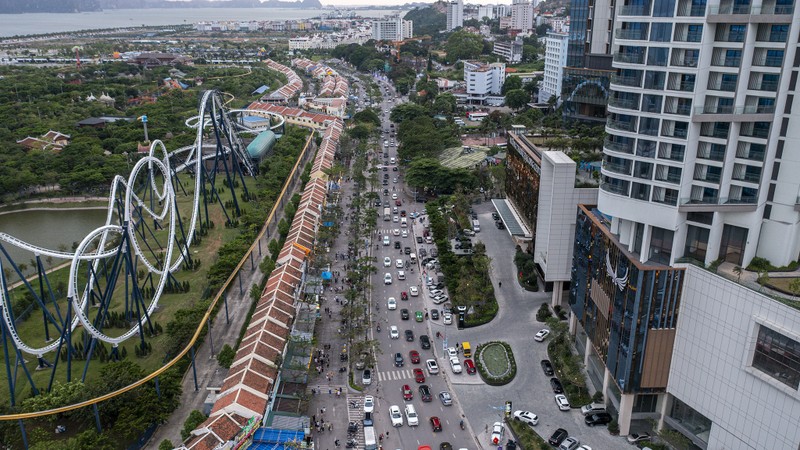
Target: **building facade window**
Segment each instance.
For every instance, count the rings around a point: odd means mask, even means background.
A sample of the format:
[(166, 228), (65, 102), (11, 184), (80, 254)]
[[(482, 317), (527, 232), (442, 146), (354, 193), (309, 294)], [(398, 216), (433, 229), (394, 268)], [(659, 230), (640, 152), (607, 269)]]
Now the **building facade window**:
[(800, 383), (800, 342), (799, 342), (760, 324), (753, 358), (752, 366), (793, 389), (797, 390)]
[(709, 237), (710, 233), (708, 229), (692, 225), (688, 225), (687, 230), (687, 234), (684, 252), (684, 256), (689, 257), (701, 262), (704, 262), (706, 257)]
[(670, 263), (674, 232), (675, 231), (663, 229), (658, 227), (652, 227), (650, 243), (649, 260), (666, 264)]

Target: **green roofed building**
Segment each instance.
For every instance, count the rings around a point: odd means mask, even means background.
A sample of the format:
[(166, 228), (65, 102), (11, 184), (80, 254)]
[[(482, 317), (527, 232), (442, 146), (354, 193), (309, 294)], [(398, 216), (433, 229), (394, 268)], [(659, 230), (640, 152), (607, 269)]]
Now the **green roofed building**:
[(246, 147), (250, 158), (256, 161), (260, 161), (272, 149), (278, 139), (273, 131), (268, 130), (262, 132)]

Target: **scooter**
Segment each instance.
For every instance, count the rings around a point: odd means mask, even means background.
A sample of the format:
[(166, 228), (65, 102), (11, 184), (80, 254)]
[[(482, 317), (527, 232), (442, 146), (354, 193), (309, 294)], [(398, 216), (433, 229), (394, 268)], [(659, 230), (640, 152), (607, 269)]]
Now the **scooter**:
[(381, 328), (379, 324), (378, 324), (376, 328), (378, 333), (379, 332), (381, 331)]
[(460, 421), (460, 426), (462, 430), (465, 430), (465, 424), (463, 420)]
[(356, 439), (349, 439), (346, 444), (346, 448), (356, 448), (358, 445), (358, 443)]

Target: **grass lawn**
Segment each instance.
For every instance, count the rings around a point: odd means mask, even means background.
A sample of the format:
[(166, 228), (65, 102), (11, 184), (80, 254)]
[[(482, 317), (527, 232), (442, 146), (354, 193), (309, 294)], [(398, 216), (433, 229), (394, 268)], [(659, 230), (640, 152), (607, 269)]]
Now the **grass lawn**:
[(489, 374), (495, 377), (501, 377), (510, 370), (510, 363), (504, 347), (498, 343), (486, 344), (481, 354), (484, 365)]
[(459, 147), (451, 148), (443, 150), (439, 157), (440, 163), (444, 166), (452, 169), (463, 168), (473, 168), (477, 164), (485, 160), (487, 147), (473, 147), (473, 152), (467, 154), (463, 154), (463, 148)]
[[(157, 308), (151, 317), (151, 322), (158, 322), (164, 330), (177, 311), (201, 299), (206, 284), (207, 272), (216, 259), (218, 249), (239, 234), (239, 230), (224, 227), (225, 217), (220, 207), (210, 204), (208, 209), (211, 219), (215, 225), (202, 240), (200, 244), (191, 246), (192, 257), (201, 261), (200, 268), (196, 271), (181, 270), (173, 275), (180, 282), (188, 281), (190, 288), (187, 293), (162, 294)], [(162, 366), (168, 338), (166, 332), (153, 338), (146, 339), (152, 346), (152, 353), (142, 358), (135, 356), (134, 346), (141, 341), (135, 337), (120, 345), (120, 350), (126, 348), (128, 356), (149, 373)], [(17, 330), (22, 340), (32, 347), (46, 346), (41, 310), (35, 310), (27, 320), (18, 323)], [(25, 362), (37, 387), (46, 389), (51, 369), (36, 371), (37, 361), (35, 357), (24, 354)], [(125, 278), (119, 278), (108, 310), (122, 312), (124, 308)], [(54, 290), (59, 286), (66, 286), (69, 274), (68, 266), (50, 273), (47, 278)], [(180, 195), (179, 207), (185, 228), (191, 216), (190, 192), (188, 196)], [(16, 389), (17, 401), (30, 395), (30, 387), (20, 369)], [(89, 366), (86, 378), (87, 382), (95, 381), (104, 363), (94, 359)], [(81, 379), (86, 361), (72, 361), (72, 380)], [(66, 313), (67, 307), (66, 291), (56, 301), (62, 318)], [(59, 361), (55, 380), (66, 381), (66, 363)], [(167, 230), (155, 232), (155, 237), (149, 237), (147, 241), (154, 245), (154, 241), (166, 242)], [(121, 336), (127, 329), (113, 328), (102, 330), (110, 336)], [(73, 334), (73, 343), (79, 343), (83, 332), (79, 326)], [(0, 391), (0, 402), (8, 402), (7, 388)], [(231, 199), (231, 191), (227, 189), (220, 195), (224, 202)], [(94, 319), (98, 309), (89, 307), (89, 318)], [(58, 332), (50, 326), (50, 339), (58, 338)], [(47, 305), (51, 314), (56, 315), (56, 309), (52, 302)], [(7, 386), (6, 373), (2, 372), (0, 379), (2, 385)], [(21, 288), (10, 291), (12, 297), (21, 295)], [(51, 363), (56, 356), (52, 353), (44, 356)], [(248, 187), (253, 188), (255, 181), (247, 178)], [(31, 280), (34, 286), (38, 286), (38, 281)], [(145, 298), (145, 303), (149, 304), (150, 300)]]

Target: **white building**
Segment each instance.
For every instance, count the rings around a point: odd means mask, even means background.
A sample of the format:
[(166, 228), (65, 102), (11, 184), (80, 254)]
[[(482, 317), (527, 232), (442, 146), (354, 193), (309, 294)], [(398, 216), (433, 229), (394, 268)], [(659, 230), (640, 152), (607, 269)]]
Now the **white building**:
[(412, 37), (413, 33), (413, 21), (404, 20), (398, 16), (394, 16), (372, 21), (372, 38), (376, 40), (395, 41), (401, 41)]
[(495, 63), (487, 64), (477, 61), (463, 61), (464, 65), (464, 79), (466, 87), (466, 96), (464, 100), (468, 103), (473, 104), (482, 104), (486, 103), (493, 104), (498, 101), (497, 96), (502, 103), (501, 91), (505, 78), (505, 69), (506, 65), (503, 63)]
[(495, 6), (489, 5), (482, 5), (478, 7), (478, 20), (482, 20), (484, 17), (488, 17), (490, 20), (495, 18), (494, 7)]
[(522, 61), (523, 51), (523, 42), (521, 36), (517, 36), (514, 41), (494, 41), (492, 53), (502, 57), (509, 63), (514, 64)]
[(524, 33), (534, 29), (534, 7), (530, 0), (512, 0), (511, 10), (512, 22), (511, 28), (515, 30), (519, 30)]
[(500, 4), (496, 4), (498, 5), (493, 5), (494, 13), (495, 17), (498, 18), (508, 16), (510, 13), (510, 5)]
[(553, 96), (560, 97), (562, 89), (563, 70), (566, 65), (569, 35), (565, 33), (559, 33), (549, 32), (546, 39), (546, 47), (544, 76), (539, 91), (538, 102), (545, 103)]
[(452, 0), (447, 3), (447, 12), (446, 31), (450, 31), (455, 29), (459, 27), (463, 27), (464, 15), (464, 9), (463, 0)]

